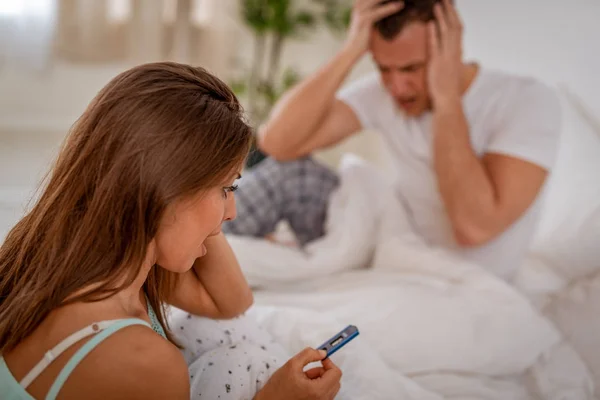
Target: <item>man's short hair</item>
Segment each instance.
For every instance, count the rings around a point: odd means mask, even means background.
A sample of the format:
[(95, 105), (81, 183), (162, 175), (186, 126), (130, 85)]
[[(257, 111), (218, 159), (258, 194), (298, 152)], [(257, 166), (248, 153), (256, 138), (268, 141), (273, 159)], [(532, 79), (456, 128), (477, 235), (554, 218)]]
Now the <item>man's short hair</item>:
[[(400, 11), (389, 16), (379, 21), (375, 25), (376, 28), (383, 37), (388, 40), (392, 40), (411, 22), (419, 21), (422, 22), (427, 22), (435, 18), (433, 10), (435, 4), (442, 0), (404, 0), (404, 6)], [(384, 0), (379, 4), (384, 4), (394, 2), (398, 2), (401, 0)]]

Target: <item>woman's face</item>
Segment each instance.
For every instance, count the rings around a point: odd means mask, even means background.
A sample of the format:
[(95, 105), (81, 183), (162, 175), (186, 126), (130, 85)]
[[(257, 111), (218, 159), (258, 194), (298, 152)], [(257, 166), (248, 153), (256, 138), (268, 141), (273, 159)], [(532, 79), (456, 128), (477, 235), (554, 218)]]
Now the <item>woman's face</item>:
[(236, 214), (235, 201), (233, 192), (236, 187), (233, 182), (240, 178), (240, 173), (234, 172), (222, 184), (185, 199), (179, 200), (168, 206), (154, 241), (156, 246), (156, 264), (170, 271), (178, 273), (186, 272), (192, 267), (196, 259), (206, 254), (206, 248), (203, 242), (209, 237), (221, 233), (221, 225), (223, 221), (235, 219)]

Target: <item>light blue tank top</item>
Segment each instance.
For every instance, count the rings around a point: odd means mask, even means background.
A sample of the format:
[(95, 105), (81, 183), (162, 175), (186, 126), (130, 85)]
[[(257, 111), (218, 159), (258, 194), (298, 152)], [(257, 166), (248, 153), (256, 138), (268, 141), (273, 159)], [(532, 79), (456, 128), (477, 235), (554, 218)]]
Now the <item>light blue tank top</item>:
[[(69, 376), (76, 367), (95, 347), (112, 334), (123, 328), (133, 325), (144, 325), (151, 328), (163, 337), (166, 338), (165, 332), (160, 324), (156, 315), (149, 302), (147, 301), (148, 313), (151, 324), (149, 325), (146, 321), (134, 318), (118, 320), (98, 333), (82, 346), (73, 356), (64, 367), (61, 371), (45, 397), (45, 400), (55, 400), (60, 390)], [(3, 357), (0, 357), (0, 396), (2, 400), (36, 400), (26, 390), (14, 377), (8, 368)]]

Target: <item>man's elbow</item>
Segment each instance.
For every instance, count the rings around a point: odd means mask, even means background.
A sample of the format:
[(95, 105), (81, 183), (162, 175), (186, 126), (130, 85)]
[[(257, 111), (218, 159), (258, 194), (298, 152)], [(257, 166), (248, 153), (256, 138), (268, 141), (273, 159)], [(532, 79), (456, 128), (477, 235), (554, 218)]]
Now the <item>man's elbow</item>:
[(280, 162), (291, 161), (295, 159), (299, 158), (299, 156), (295, 150), (286, 149), (286, 148), (272, 139), (266, 131), (262, 131), (257, 134), (256, 139), (256, 146), (258, 150), (272, 158)]

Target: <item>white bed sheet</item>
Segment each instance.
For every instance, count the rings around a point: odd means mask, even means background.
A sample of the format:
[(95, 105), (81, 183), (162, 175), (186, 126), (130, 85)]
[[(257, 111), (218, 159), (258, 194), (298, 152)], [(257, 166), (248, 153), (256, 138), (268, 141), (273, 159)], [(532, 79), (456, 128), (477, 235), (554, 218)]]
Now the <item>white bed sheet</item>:
[[(511, 399), (535, 400), (540, 399), (561, 399), (584, 400), (593, 398), (593, 385), (586, 366), (567, 341), (560, 339), (548, 346), (534, 359), (529, 359), (525, 368), (518, 373), (496, 374), (484, 372), (489, 368), (496, 369), (504, 365), (524, 362), (520, 349), (505, 349), (496, 353), (496, 359), (481, 367), (482, 372), (476, 371), (472, 364), (487, 347), (475, 336), (470, 348), (457, 349), (452, 340), (444, 342), (441, 335), (435, 335), (422, 326), (423, 322), (446, 317), (437, 313), (429, 319), (406, 314), (405, 310), (413, 308), (416, 313), (432, 311), (426, 307), (412, 305), (397, 308), (398, 302), (391, 295), (394, 290), (405, 292), (407, 287), (394, 279), (392, 275), (366, 271), (344, 273), (337, 277), (268, 291), (259, 291), (256, 295), (256, 305), (251, 312), (261, 325), (292, 353), (306, 346), (316, 346), (350, 322), (359, 326), (362, 335), (332, 358), (344, 371), (343, 391), (339, 398), (390, 399), (436, 399), (486, 399), (490, 400)], [(423, 281), (412, 277), (406, 281), (423, 285)], [(438, 364), (443, 359), (456, 361), (450, 365)], [(512, 332), (516, 335), (528, 335), (526, 330)], [(393, 393), (405, 393), (395, 398)], [(465, 318), (461, 325), (470, 324)], [(417, 342), (414, 337), (423, 337)]]
[[(344, 370), (344, 389), (339, 398), (390, 399), (448, 398), (453, 399), (592, 399), (594, 388), (588, 367), (552, 323), (522, 293), (478, 266), (459, 260), (442, 250), (428, 247), (412, 232), (402, 208), (385, 188), (388, 182), (371, 167), (357, 158), (349, 157), (344, 160), (340, 169), (341, 187), (332, 198), (326, 236), (302, 251), (261, 240), (230, 236), (230, 241), (250, 282), (256, 289), (256, 305), (251, 312), (291, 353), (306, 346), (315, 346), (348, 324), (356, 324), (361, 331), (360, 337), (333, 357)], [(369, 193), (379, 193), (376, 205)]]

